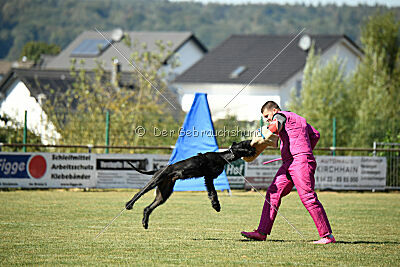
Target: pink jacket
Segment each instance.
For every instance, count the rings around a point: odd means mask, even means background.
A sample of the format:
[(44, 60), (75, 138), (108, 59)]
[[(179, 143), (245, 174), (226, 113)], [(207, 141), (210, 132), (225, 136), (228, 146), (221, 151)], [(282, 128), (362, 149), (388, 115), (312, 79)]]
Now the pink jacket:
[(309, 124), (308, 124), (304, 118), (292, 112), (280, 111), (279, 113), (283, 114), (286, 118), (286, 122), (284, 128), (279, 132), (279, 136), (281, 140), (281, 144), (280, 149), (283, 162), (291, 160), (294, 156), (302, 154), (308, 154), (313, 155), (312, 151), (316, 145), (320, 137), (319, 132)]

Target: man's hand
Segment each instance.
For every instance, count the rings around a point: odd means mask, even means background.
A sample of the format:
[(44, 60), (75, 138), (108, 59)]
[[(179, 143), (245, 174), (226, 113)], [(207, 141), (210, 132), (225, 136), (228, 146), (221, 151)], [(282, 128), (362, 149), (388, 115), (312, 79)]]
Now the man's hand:
[(246, 157), (242, 158), (247, 162), (250, 162), (256, 159), (261, 153), (263, 151), (268, 147), (277, 147), (277, 145), (279, 137), (278, 135), (274, 134), (269, 130), (267, 126), (263, 126), (263, 127), (259, 129), (255, 132), (250, 145), (256, 148), (256, 153), (254, 156), (250, 157)]

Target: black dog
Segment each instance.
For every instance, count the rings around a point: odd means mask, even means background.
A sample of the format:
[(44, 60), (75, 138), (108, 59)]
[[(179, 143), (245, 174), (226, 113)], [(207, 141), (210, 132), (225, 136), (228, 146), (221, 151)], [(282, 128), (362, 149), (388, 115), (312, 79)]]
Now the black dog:
[(251, 156), (255, 154), (255, 148), (250, 145), (251, 140), (249, 140), (238, 143), (233, 143), (229, 150), (222, 152), (208, 152), (204, 154), (200, 153), (197, 155), (187, 159), (175, 163), (158, 170), (148, 171), (143, 171), (138, 169), (131, 164), (134, 169), (143, 174), (154, 175), (150, 181), (128, 202), (126, 204), (126, 209), (130, 210), (138, 199), (147, 192), (157, 186), (156, 196), (153, 202), (145, 208), (142, 223), (146, 230), (148, 227), (149, 216), (154, 209), (165, 202), (169, 198), (172, 193), (175, 182), (179, 179), (185, 179), (199, 177), (204, 177), (209, 199), (211, 200), (212, 206), (218, 213), (220, 210), (220, 205), (216, 191), (212, 180), (216, 178), (223, 172), (225, 164), (232, 162), (243, 157)]

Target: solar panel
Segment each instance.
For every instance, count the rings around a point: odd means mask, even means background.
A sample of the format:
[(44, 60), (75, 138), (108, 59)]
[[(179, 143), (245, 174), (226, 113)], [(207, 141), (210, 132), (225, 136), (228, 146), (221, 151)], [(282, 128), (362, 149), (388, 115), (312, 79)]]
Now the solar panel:
[(72, 51), (71, 56), (84, 57), (96, 56), (98, 55), (107, 48), (110, 44), (110, 42), (106, 40), (102, 39), (85, 39)]

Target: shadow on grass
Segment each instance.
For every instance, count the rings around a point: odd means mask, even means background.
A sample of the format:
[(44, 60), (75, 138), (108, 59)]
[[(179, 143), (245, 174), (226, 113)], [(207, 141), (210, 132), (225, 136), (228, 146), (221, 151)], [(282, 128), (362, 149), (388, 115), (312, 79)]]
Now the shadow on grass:
[(196, 241), (220, 241), (225, 240), (227, 239), (221, 238), (194, 238), (191, 240)]
[[(264, 242), (268, 242), (283, 243), (294, 243), (303, 242), (300, 240), (284, 240), (272, 239), (268, 239)], [(238, 241), (245, 242), (262, 242), (264, 241), (260, 241), (248, 239), (242, 239)]]
[[(226, 238), (194, 238), (191, 240), (196, 241), (220, 241), (227, 240)], [(295, 240), (273, 240), (269, 239), (265, 242), (279, 242), (292, 243), (301, 242), (303, 241)], [(242, 242), (262, 242), (264, 241), (260, 241), (248, 239), (240, 239), (235, 241)], [(231, 239), (230, 239), (229, 240), (233, 240)]]
[[(336, 244), (353, 244), (351, 245), (358, 244), (366, 244), (385, 245), (400, 245), (400, 242), (394, 241), (384, 241), (380, 242), (374, 241), (337, 241)], [(306, 240), (308, 241), (300, 240), (285, 240), (273, 239), (269, 239), (264, 242), (285, 243), (303, 243), (303, 242), (312, 244), (313, 240)], [(192, 240), (197, 241), (220, 241), (227, 240), (224, 238), (195, 238)], [(262, 242), (264, 241), (260, 241), (248, 239), (239, 239), (238, 242)]]
[(369, 244), (386, 245), (399, 245), (400, 243), (400, 242), (394, 241), (383, 241), (379, 242), (375, 241), (336, 241), (337, 244)]

